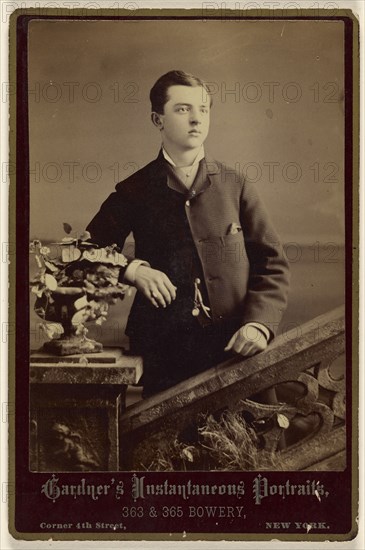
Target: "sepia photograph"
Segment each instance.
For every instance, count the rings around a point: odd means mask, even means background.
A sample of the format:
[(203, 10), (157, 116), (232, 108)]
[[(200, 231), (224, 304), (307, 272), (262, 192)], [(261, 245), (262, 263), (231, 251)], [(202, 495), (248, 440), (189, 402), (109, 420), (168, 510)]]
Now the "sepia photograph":
[[(17, 295), (17, 400), (22, 399), (17, 417), (16, 454), (23, 439), (16, 496), (25, 488), (30, 503), (42, 502), (41, 510), (25, 518), (23, 503), (14, 508), (18, 530), (29, 533), (169, 533), (262, 533), (279, 538), (284, 531), (300, 541), (304, 533), (329, 537), (353, 536), (353, 440), (356, 430), (357, 333), (350, 328), (356, 307), (356, 264), (353, 198), (357, 196), (355, 157), (358, 145), (353, 133), (356, 23), (350, 12), (315, 17), (310, 13), (266, 17), (224, 16), (211, 8), (195, 14), (183, 9), (174, 16), (168, 11), (118, 16), (112, 10), (97, 14), (43, 10), (16, 15), (17, 95), (16, 103), (17, 231), (17, 280), (24, 302)], [(83, 522), (82, 501), (93, 511), (82, 527), (67, 523), (71, 516)], [(101, 527), (106, 513), (122, 522)], [(343, 490), (339, 499), (336, 484), (340, 478)], [(290, 521), (282, 531), (274, 522)], [(307, 505), (313, 515), (297, 512)]]

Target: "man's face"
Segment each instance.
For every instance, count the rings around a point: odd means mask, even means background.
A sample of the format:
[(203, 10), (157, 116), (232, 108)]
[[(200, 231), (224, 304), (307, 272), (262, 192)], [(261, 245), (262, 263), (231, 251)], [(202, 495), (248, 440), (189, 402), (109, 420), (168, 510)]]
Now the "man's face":
[(200, 147), (204, 142), (208, 134), (210, 118), (210, 98), (204, 89), (200, 86), (192, 87), (180, 85), (173, 85), (168, 90), (168, 100), (164, 106), (164, 114), (159, 116), (163, 124), (163, 128), (161, 132), (164, 145), (176, 149), (183, 151), (194, 149)]

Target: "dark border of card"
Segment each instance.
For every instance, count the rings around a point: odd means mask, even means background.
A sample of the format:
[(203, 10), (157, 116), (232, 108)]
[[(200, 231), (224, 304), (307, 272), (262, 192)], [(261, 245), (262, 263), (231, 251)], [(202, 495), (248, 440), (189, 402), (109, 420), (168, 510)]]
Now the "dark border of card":
[[(27, 27), (32, 19), (56, 18), (61, 19), (172, 19), (203, 19), (202, 9), (139, 9), (135, 11), (116, 9), (90, 9), (28, 8), (15, 10), (10, 19), (10, 82), (16, 83), (16, 94), (10, 96), (10, 165), (16, 165), (16, 171), (11, 177), (9, 207), (9, 243), (15, 243), (15, 251), (10, 262), (9, 323), (16, 328), (9, 336), (9, 403), (15, 403), (15, 414), (9, 418), (9, 489), (9, 524), (9, 531), (14, 538), (22, 540), (136, 540), (160, 541), (165, 540), (185, 540), (268, 541), (273, 539), (287, 541), (349, 541), (357, 535), (358, 493), (358, 396), (359, 378), (358, 369), (359, 269), (358, 265), (359, 219), (359, 23), (350, 9), (340, 9), (330, 13), (324, 9), (302, 9), (299, 17), (296, 10), (278, 10), (280, 15), (276, 15), (275, 10), (260, 10), (260, 17), (255, 11), (225, 11), (225, 17), (243, 20), (256, 19), (342, 20), (345, 27), (345, 144), (345, 183), (346, 279), (346, 350), (355, 368), (348, 372), (347, 396), (350, 400), (351, 413), (347, 423), (347, 469), (342, 472), (322, 472), (326, 485), (336, 486), (337, 496), (342, 504), (336, 510), (342, 512), (331, 524), (342, 524), (342, 530), (333, 530), (322, 533), (282, 533), (202, 532), (157, 532), (67, 532), (63, 531), (41, 532), (34, 527), (31, 533), (22, 529), (24, 514), (30, 515), (29, 496), (39, 486), (39, 499), (38, 506), (42, 506), (40, 488), (49, 474), (29, 473), (27, 434), (29, 397), (28, 391), (29, 348), (27, 315), (29, 299), (28, 288), (29, 179), (28, 166), (29, 159), (27, 105)], [(112, 472), (98, 473), (93, 477), (100, 482), (111, 477)], [(213, 20), (222, 17), (211, 13), (204, 15), (204, 20)], [(132, 476), (129, 472), (117, 472), (121, 477)], [(302, 474), (301, 472), (291, 472), (292, 477)], [(174, 473), (169, 473), (169, 480), (173, 479)], [(181, 481), (181, 472), (175, 474)], [(18, 155), (21, 150), (21, 160)]]

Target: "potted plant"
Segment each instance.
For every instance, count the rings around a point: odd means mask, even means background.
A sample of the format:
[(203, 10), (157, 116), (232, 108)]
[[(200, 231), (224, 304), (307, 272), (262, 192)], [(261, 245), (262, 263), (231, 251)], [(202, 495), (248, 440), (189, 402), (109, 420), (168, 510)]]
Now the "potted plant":
[[(129, 287), (119, 281), (120, 268), (124, 267), (129, 263), (116, 244), (103, 248), (90, 242), (90, 233), (84, 232), (78, 237), (67, 236), (60, 241), (45, 247), (39, 240), (33, 240), (30, 244), (30, 252), (34, 254), (38, 270), (35, 276), (30, 282), (31, 290), (36, 296), (34, 308), (39, 317), (52, 323), (51, 325), (43, 324), (42, 327), (51, 340), (43, 345), (45, 351), (62, 356), (73, 354), (93, 353), (102, 351), (103, 347), (101, 343), (88, 338), (85, 323), (90, 322), (101, 324), (106, 320), (109, 306), (124, 297)], [(56, 338), (55, 322), (62, 326), (60, 337)], [(64, 224), (65, 232), (70, 234), (72, 229), (68, 224)]]

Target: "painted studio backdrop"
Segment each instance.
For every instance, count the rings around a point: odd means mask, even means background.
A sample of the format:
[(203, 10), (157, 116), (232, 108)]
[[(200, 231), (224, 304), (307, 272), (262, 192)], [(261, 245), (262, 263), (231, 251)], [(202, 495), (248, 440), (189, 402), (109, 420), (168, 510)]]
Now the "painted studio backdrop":
[[(342, 21), (114, 21), (38, 21), (30, 23), (29, 48), (30, 199), (30, 238), (47, 242), (58, 241), (64, 236), (63, 223), (68, 222), (76, 233), (83, 230), (118, 182), (156, 157), (160, 146), (159, 133), (150, 121), (149, 90), (160, 75), (172, 69), (180, 69), (195, 74), (209, 83), (213, 93), (210, 134), (205, 145), (211, 156), (242, 173), (254, 181), (281, 237), (291, 268), (292, 280), (289, 306), (282, 323), (283, 332), (344, 303), (344, 136), (343, 85), (344, 30)], [(108, 345), (127, 345), (124, 329), (132, 297), (111, 308), (107, 322), (101, 327), (90, 327), (90, 333)], [(43, 340), (31, 303), (31, 349), (39, 347)], [(133, 246), (131, 238), (127, 244), (129, 250)]]

